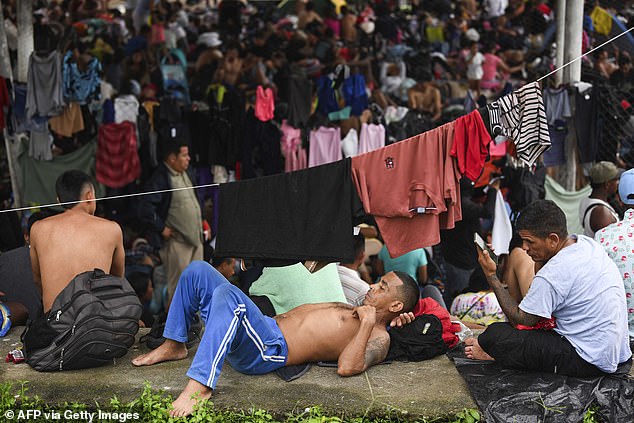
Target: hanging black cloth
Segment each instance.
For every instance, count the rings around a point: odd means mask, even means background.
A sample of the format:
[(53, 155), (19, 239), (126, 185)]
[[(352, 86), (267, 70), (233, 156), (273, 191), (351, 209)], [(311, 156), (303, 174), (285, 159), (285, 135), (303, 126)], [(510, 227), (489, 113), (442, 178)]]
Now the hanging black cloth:
[(353, 215), (358, 216), (359, 201), (352, 183), (350, 158), (336, 162), (293, 172), (219, 185), (219, 225), (216, 244), (216, 255), (225, 257), (290, 259), (299, 261), (308, 260), (319, 260), (349, 262), (353, 261)]

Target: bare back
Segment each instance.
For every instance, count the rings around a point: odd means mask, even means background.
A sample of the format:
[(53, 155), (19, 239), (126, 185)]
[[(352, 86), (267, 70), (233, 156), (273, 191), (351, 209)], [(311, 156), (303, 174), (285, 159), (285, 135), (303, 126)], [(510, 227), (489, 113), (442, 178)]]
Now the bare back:
[[(303, 305), (275, 317), (288, 346), (288, 356), (286, 365), (294, 365), (308, 362), (325, 361), (337, 361), (342, 352), (358, 331), (360, 326), (360, 320), (353, 316), (353, 306), (343, 303), (320, 303)], [(377, 324), (373, 330), (370, 340), (387, 333), (383, 324)]]
[(103, 219), (82, 211), (73, 209), (56, 216), (51, 217), (36, 223), (31, 230), (31, 247), (30, 252), (34, 278), (42, 293), (43, 307), (45, 313), (49, 310), (57, 296), (77, 274), (97, 268), (114, 275), (123, 276), (125, 255), (123, 247), (121, 228), (114, 222)]

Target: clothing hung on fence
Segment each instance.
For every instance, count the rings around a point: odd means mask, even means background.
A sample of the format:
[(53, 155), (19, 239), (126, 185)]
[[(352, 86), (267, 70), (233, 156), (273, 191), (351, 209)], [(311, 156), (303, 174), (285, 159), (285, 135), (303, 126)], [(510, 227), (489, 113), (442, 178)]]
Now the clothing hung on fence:
[(219, 224), (216, 243), (216, 255), (231, 257), (286, 259), (299, 261), (308, 260), (322, 260), (348, 262), (354, 261), (353, 240), (353, 214), (357, 216), (355, 197), (350, 171), (350, 158), (294, 172), (223, 184), (219, 187)]
[(459, 175), (454, 167), (454, 159), (449, 155), (453, 143), (455, 122), (451, 122), (442, 126), (411, 138), (365, 154), (352, 158), (352, 175), (354, 183), (366, 213), (373, 215), (382, 234), (391, 257), (397, 257), (415, 249), (437, 244), (440, 240), (440, 228), (449, 229), (454, 227), (455, 221), (461, 218), (458, 182)]
[(568, 132), (568, 127), (566, 119), (572, 117), (568, 93), (566, 87), (556, 89), (550, 88), (544, 89), (543, 96), (551, 143), (551, 148), (544, 152), (543, 160), (546, 166), (556, 166), (566, 163), (565, 146), (565, 142)]
[(63, 64), (63, 88), (64, 98), (68, 101), (74, 101), (82, 104), (86, 104), (92, 99), (97, 99), (101, 91), (101, 80), (100, 76), (102, 69), (101, 64), (97, 58), (93, 58), (86, 66), (86, 70), (82, 72), (79, 68), (77, 62), (72, 61), (73, 54), (70, 50), (64, 57)]
[(341, 142), (341, 146), (343, 154), (346, 158), (355, 156), (358, 154), (359, 142), (357, 131), (353, 128), (351, 128)]
[(281, 141), (281, 151), (285, 158), (285, 163), (284, 168), (285, 172), (289, 172), (304, 169), (308, 166), (307, 161), (307, 155), (306, 151), (302, 146), (301, 130), (293, 127), (284, 120), (281, 126), (282, 136)]
[(255, 116), (260, 120), (264, 122), (271, 120), (274, 116), (275, 105), (273, 89), (269, 88), (264, 89), (262, 86), (258, 86), (256, 93), (255, 112)]
[(339, 127), (321, 127), (315, 131), (311, 131), (310, 136), (309, 149), (308, 166), (311, 167), (336, 161), (342, 159), (341, 140), (341, 133)]
[(121, 188), (128, 184), (140, 176), (141, 168), (137, 148), (136, 132), (134, 124), (127, 121), (119, 124), (111, 124), (101, 125), (99, 129), (98, 144), (97, 154), (95, 168), (97, 181), (111, 188)]
[(358, 154), (362, 154), (381, 148), (385, 146), (385, 129), (383, 125), (379, 124), (380, 125), (362, 123), (360, 132), (359, 143), (359, 149)]
[(77, 102), (72, 102), (65, 106), (62, 114), (51, 118), (49, 120), (50, 129), (57, 134), (66, 137), (70, 137), (76, 133), (81, 131), (84, 129), (84, 125), (81, 107)]
[(62, 74), (62, 59), (59, 52), (53, 51), (48, 56), (40, 57), (34, 52), (30, 55), (27, 79), (26, 118), (28, 120), (32, 119), (36, 115), (44, 117), (57, 115), (61, 113), (65, 104), (62, 87), (63, 83)]

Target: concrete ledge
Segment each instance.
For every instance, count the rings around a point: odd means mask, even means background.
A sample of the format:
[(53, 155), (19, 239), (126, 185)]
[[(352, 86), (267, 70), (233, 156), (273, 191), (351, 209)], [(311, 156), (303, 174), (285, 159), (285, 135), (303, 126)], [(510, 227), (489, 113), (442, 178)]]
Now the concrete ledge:
[[(249, 376), (238, 373), (225, 364), (212, 400), (217, 408), (235, 410), (264, 409), (277, 416), (303, 411), (306, 407), (320, 405), (326, 414), (341, 416), (389, 416), (398, 415), (411, 418), (440, 418), (450, 416), (463, 409), (476, 407), (464, 381), (448, 358), (443, 355), (431, 360), (418, 363), (395, 363), (376, 366), (361, 375), (348, 378), (339, 377), (334, 369), (314, 366), (303, 376), (293, 382), (285, 382), (276, 375)], [(121, 401), (127, 402), (139, 396), (147, 380), (154, 389), (162, 389), (176, 397), (188, 382), (185, 375), (195, 351), (190, 351), (190, 357), (184, 360), (139, 368), (132, 366), (131, 360), (148, 349), (137, 342), (128, 353), (115, 364), (93, 369), (53, 373), (40, 373), (33, 370), (26, 364), (0, 363), (0, 382), (13, 382), (28, 381), (28, 396), (37, 395), (46, 402), (52, 404), (71, 402), (94, 404), (107, 408), (110, 398), (116, 395)], [(6, 337), (0, 339), (0, 351), (3, 355), (20, 344), (19, 339), (23, 327), (13, 328)], [(146, 333), (149, 329), (143, 329), (140, 334)]]

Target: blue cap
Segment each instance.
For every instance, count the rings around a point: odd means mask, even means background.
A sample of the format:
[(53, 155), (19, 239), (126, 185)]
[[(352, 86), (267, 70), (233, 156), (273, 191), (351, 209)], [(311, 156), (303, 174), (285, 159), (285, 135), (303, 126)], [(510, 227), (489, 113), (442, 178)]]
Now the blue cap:
[(621, 175), (618, 189), (621, 200), (624, 204), (630, 205), (634, 205), (634, 168), (626, 171)]

